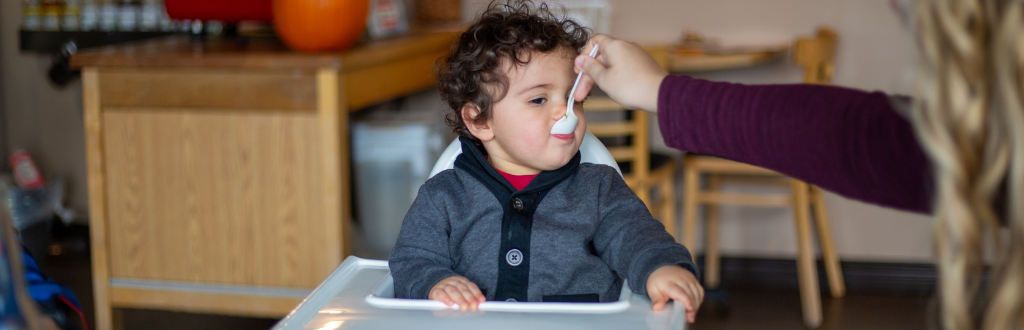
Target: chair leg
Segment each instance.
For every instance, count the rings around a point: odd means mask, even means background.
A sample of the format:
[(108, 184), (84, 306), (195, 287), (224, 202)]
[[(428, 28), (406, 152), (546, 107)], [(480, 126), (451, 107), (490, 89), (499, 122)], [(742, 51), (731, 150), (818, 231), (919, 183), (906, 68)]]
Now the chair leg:
[(812, 206), (814, 210), (814, 216), (819, 238), (819, 242), (830, 287), (831, 295), (836, 298), (844, 297), (845, 292), (845, 285), (837, 254), (835, 250), (831, 233), (830, 225), (825, 206), (823, 190), (819, 187), (810, 185), (810, 197)]
[[(705, 261), (705, 270), (704, 283), (707, 288), (717, 288), (720, 281), (720, 261), (718, 241), (719, 237), (719, 205), (716, 203), (707, 203), (706, 226)], [(720, 176), (713, 174), (708, 174), (708, 191), (714, 193), (719, 191), (720, 187)]]
[(651, 190), (650, 178), (643, 178), (637, 177), (636, 189), (634, 189), (634, 193), (639, 197), (647, 208), (649, 212), (654, 213), (655, 209), (653, 207), (654, 205), (651, 199)]
[(675, 196), (675, 182), (671, 179), (675, 176), (669, 176), (670, 179), (663, 183), (661, 189), (664, 193), (664, 198), (661, 213), (664, 218), (662, 221), (665, 225), (667, 230), (677, 241), (679, 240), (677, 226), (677, 219), (675, 213), (675, 205), (676, 201)]
[(685, 166), (684, 173), (684, 220), (683, 245), (687, 247), (690, 251), (695, 251), (696, 235), (695, 229), (696, 225), (696, 218), (698, 203), (699, 178), (697, 170), (691, 166)]
[(809, 328), (814, 329), (821, 325), (822, 317), (822, 309), (813, 249), (811, 242), (809, 215), (809, 201), (807, 184), (794, 178), (791, 182), (791, 192), (793, 196), (793, 206), (798, 244), (798, 253), (797, 262), (803, 312), (805, 325)]

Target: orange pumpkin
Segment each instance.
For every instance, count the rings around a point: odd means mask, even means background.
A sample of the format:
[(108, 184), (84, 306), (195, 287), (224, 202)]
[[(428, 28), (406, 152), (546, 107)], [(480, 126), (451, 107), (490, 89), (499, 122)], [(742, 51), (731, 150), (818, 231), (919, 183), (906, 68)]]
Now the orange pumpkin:
[(349, 48), (360, 38), (366, 28), (366, 23), (369, 5), (369, 0), (273, 0), (274, 26), (279, 37), (291, 48), (301, 51), (340, 51)]

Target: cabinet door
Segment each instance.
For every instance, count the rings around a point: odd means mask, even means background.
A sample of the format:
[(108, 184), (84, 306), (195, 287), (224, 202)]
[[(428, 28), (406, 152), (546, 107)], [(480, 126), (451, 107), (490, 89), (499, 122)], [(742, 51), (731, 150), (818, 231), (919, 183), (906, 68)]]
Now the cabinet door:
[(103, 115), (103, 154), (106, 171), (107, 215), (111, 277), (117, 278), (283, 287), (314, 287), (338, 264), (338, 252), (324, 251), (324, 247), (337, 245), (341, 233), (325, 230), (325, 223), (342, 219), (325, 219), (322, 135), (316, 112), (232, 111), (213, 111), (189, 109), (122, 108), (105, 108)]

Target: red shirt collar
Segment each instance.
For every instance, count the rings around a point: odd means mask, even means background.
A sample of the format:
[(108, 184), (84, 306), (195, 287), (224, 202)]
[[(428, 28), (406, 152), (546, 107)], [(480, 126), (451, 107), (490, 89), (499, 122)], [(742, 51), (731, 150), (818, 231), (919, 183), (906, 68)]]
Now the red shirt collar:
[(527, 186), (538, 174), (528, 175), (515, 175), (509, 174), (495, 168), (495, 170), (505, 178), (512, 185), (515, 190), (521, 190)]

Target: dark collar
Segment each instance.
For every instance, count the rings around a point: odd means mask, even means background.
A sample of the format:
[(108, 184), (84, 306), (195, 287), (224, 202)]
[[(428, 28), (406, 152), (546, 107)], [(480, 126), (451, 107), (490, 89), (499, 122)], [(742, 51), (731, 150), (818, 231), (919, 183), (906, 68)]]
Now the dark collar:
[(464, 137), (459, 138), (462, 145), (462, 152), (455, 161), (455, 167), (467, 171), (484, 185), (501, 200), (507, 199), (513, 195), (530, 194), (550, 189), (577, 171), (581, 160), (581, 155), (579, 150), (568, 163), (560, 168), (550, 171), (542, 171), (523, 190), (517, 191), (512, 186), (492, 165), (487, 162), (481, 147), (476, 145)]

